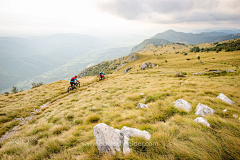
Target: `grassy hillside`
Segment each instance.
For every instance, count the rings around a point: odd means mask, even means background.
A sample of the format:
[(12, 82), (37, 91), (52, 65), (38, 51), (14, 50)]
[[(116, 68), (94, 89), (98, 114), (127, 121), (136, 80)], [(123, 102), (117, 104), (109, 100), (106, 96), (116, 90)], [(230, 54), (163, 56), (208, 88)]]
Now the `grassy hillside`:
[(147, 45), (152, 44), (156, 46), (163, 45), (171, 43), (171, 42), (168, 41), (163, 39), (147, 39), (145, 40), (141, 43), (133, 48), (132, 47), (132, 52), (138, 52), (142, 50), (144, 50)]
[[(0, 95), (0, 109), (1, 135), (21, 122), (13, 120), (17, 117), (28, 117), (33, 108), (37, 108), (47, 102), (51, 102), (48, 106), (36, 114), (34, 118), (20, 128), (13, 136), (1, 143), (0, 154), (0, 159), (215, 159), (240, 159), (240, 122), (238, 118), (234, 118), (233, 115), (240, 116), (240, 93), (239, 89), (240, 85), (240, 51), (226, 52), (222, 50), (217, 53), (213, 51), (205, 52), (190, 52), (191, 45), (170, 44), (163, 46), (148, 45), (146, 49), (137, 53), (138, 59), (130, 61), (116, 72), (108, 75), (105, 80), (98, 82), (98, 76), (87, 76), (79, 79), (82, 87), (77, 91), (66, 94), (66, 90), (69, 85), (69, 81), (60, 81), (8, 96)], [(132, 152), (125, 157), (121, 152), (114, 156), (98, 153), (92, 127), (99, 123), (105, 123), (111, 127), (120, 129), (126, 126), (148, 131), (153, 137), (148, 141), (140, 138), (131, 138), (129, 142), (149, 142), (157, 144), (156, 146), (131, 146)], [(195, 110), (198, 103), (206, 104), (217, 112), (212, 116), (205, 117), (212, 127), (207, 127), (193, 121), (199, 116), (195, 115)], [(187, 100), (193, 107), (192, 111), (187, 113), (174, 107), (172, 102), (180, 98)], [(224, 71), (229, 69), (237, 71), (232, 73), (216, 73), (201, 75), (193, 75), (191, 74), (212, 70), (220, 70)], [(223, 93), (236, 103), (230, 105), (216, 98), (219, 93)], [(143, 70), (139, 69), (142, 63), (147, 61), (157, 66)], [(149, 109), (136, 109), (137, 103), (144, 103), (149, 105)], [(195, 45), (202, 48), (217, 46), (212, 44)], [(128, 73), (124, 74), (122, 70), (132, 66)], [(228, 112), (222, 112), (225, 108)]]

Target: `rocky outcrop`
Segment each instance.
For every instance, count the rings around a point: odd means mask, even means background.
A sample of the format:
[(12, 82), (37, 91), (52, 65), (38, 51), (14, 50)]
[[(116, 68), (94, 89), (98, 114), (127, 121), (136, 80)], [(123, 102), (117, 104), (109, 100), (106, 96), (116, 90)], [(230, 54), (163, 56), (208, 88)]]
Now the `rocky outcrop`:
[(132, 137), (142, 137), (148, 140), (152, 137), (151, 136), (147, 131), (142, 131), (134, 128), (126, 127), (124, 126), (121, 130), (115, 129), (112, 127), (110, 127), (104, 123), (101, 123), (92, 128), (94, 129), (94, 134), (98, 150), (103, 153), (115, 154), (117, 150), (118, 151), (121, 151), (121, 147), (123, 147), (123, 153), (126, 154), (130, 153), (131, 149), (129, 148), (129, 144), (128, 142), (131, 136)]
[(152, 68), (155, 67), (155, 64), (151, 63), (153, 62), (148, 62), (147, 60), (146, 64), (144, 61), (141, 67), (142, 70), (144, 70), (148, 68)]
[(210, 127), (210, 125), (207, 121), (207, 120), (202, 117), (199, 117), (195, 119), (194, 122), (199, 123), (200, 123), (209, 127)]
[(130, 66), (132, 67), (128, 67), (122, 72), (126, 73), (134, 66)]
[(199, 103), (197, 106), (195, 114), (198, 115), (200, 115), (204, 117), (209, 114), (212, 115), (215, 113), (215, 110), (203, 104)]
[(141, 67), (141, 70), (145, 70), (147, 67), (147, 65), (145, 63), (144, 61)]
[(139, 102), (136, 108), (148, 108), (150, 107), (146, 104), (140, 103)]
[(131, 53), (129, 56), (128, 62), (129, 61), (135, 61), (138, 57), (138, 55), (137, 57), (135, 53)]
[(187, 102), (188, 101), (181, 99), (176, 100), (178, 101), (172, 102), (175, 103), (174, 106), (179, 109), (182, 109), (187, 112), (190, 112), (192, 108), (191, 104)]
[(219, 99), (220, 99), (229, 104), (234, 104), (235, 102), (230, 99), (222, 93), (221, 93), (216, 97)]

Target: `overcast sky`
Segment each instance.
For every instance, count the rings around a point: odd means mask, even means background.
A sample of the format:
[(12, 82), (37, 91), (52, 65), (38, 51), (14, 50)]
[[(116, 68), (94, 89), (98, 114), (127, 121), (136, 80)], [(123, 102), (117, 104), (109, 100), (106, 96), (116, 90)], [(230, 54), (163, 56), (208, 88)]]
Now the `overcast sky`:
[(0, 35), (9, 34), (44, 34), (67, 33), (78, 33), (90, 35), (124, 34), (134, 34), (139, 35), (152, 36), (158, 33), (171, 29), (178, 31), (191, 32), (198, 30), (216, 28), (220, 29), (231, 28), (240, 29), (240, 0), (0, 0)]

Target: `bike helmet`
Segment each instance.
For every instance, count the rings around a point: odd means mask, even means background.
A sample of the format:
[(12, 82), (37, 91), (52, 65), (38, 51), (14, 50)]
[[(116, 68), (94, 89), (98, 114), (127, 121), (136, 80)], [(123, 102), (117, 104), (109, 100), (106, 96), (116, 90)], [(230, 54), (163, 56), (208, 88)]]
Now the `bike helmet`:
[(75, 75), (75, 78), (77, 78), (77, 75)]

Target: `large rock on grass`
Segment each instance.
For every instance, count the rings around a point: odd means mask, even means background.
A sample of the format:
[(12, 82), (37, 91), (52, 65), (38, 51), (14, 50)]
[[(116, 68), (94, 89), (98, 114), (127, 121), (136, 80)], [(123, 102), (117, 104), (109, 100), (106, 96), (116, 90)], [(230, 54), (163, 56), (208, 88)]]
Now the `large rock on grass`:
[(94, 134), (96, 141), (97, 147), (99, 151), (100, 152), (104, 153), (115, 154), (117, 150), (118, 151), (121, 151), (121, 146), (123, 146), (123, 152), (124, 154), (128, 154), (131, 150), (129, 147), (129, 143), (128, 142), (131, 136), (132, 137), (142, 137), (148, 140), (152, 137), (151, 136), (147, 131), (142, 131), (134, 128), (126, 127), (124, 126), (121, 130), (115, 129), (103, 123), (100, 123), (94, 127)]
[(229, 104), (234, 104), (235, 102), (230, 99), (222, 93), (221, 93), (216, 97), (219, 99), (220, 99)]
[(130, 137), (141, 137), (147, 139), (145, 140), (149, 140), (151, 137), (151, 135), (146, 131), (142, 131), (137, 129), (124, 126), (121, 130), (120, 133), (121, 134), (123, 139), (122, 138), (123, 148), (123, 153), (125, 154), (129, 154), (131, 150), (129, 147), (129, 145), (128, 140), (129, 142)]
[(96, 142), (97, 147), (100, 153), (101, 152), (113, 154), (117, 153), (115, 152), (121, 150), (120, 148), (122, 143), (121, 141), (120, 130), (110, 127), (104, 123), (100, 123), (94, 127), (94, 134)]
[(199, 103), (197, 106), (195, 114), (198, 115), (200, 115), (204, 117), (209, 114), (209, 115), (213, 115), (215, 112), (215, 110), (203, 104)]
[(207, 120), (202, 117), (199, 117), (195, 119), (194, 122), (199, 123), (200, 123), (209, 127), (210, 127), (210, 125), (207, 121)]
[(190, 112), (192, 108), (191, 104), (187, 102), (188, 101), (181, 99), (176, 100), (178, 101), (172, 102), (175, 103), (174, 106), (179, 109), (182, 109), (187, 112)]

